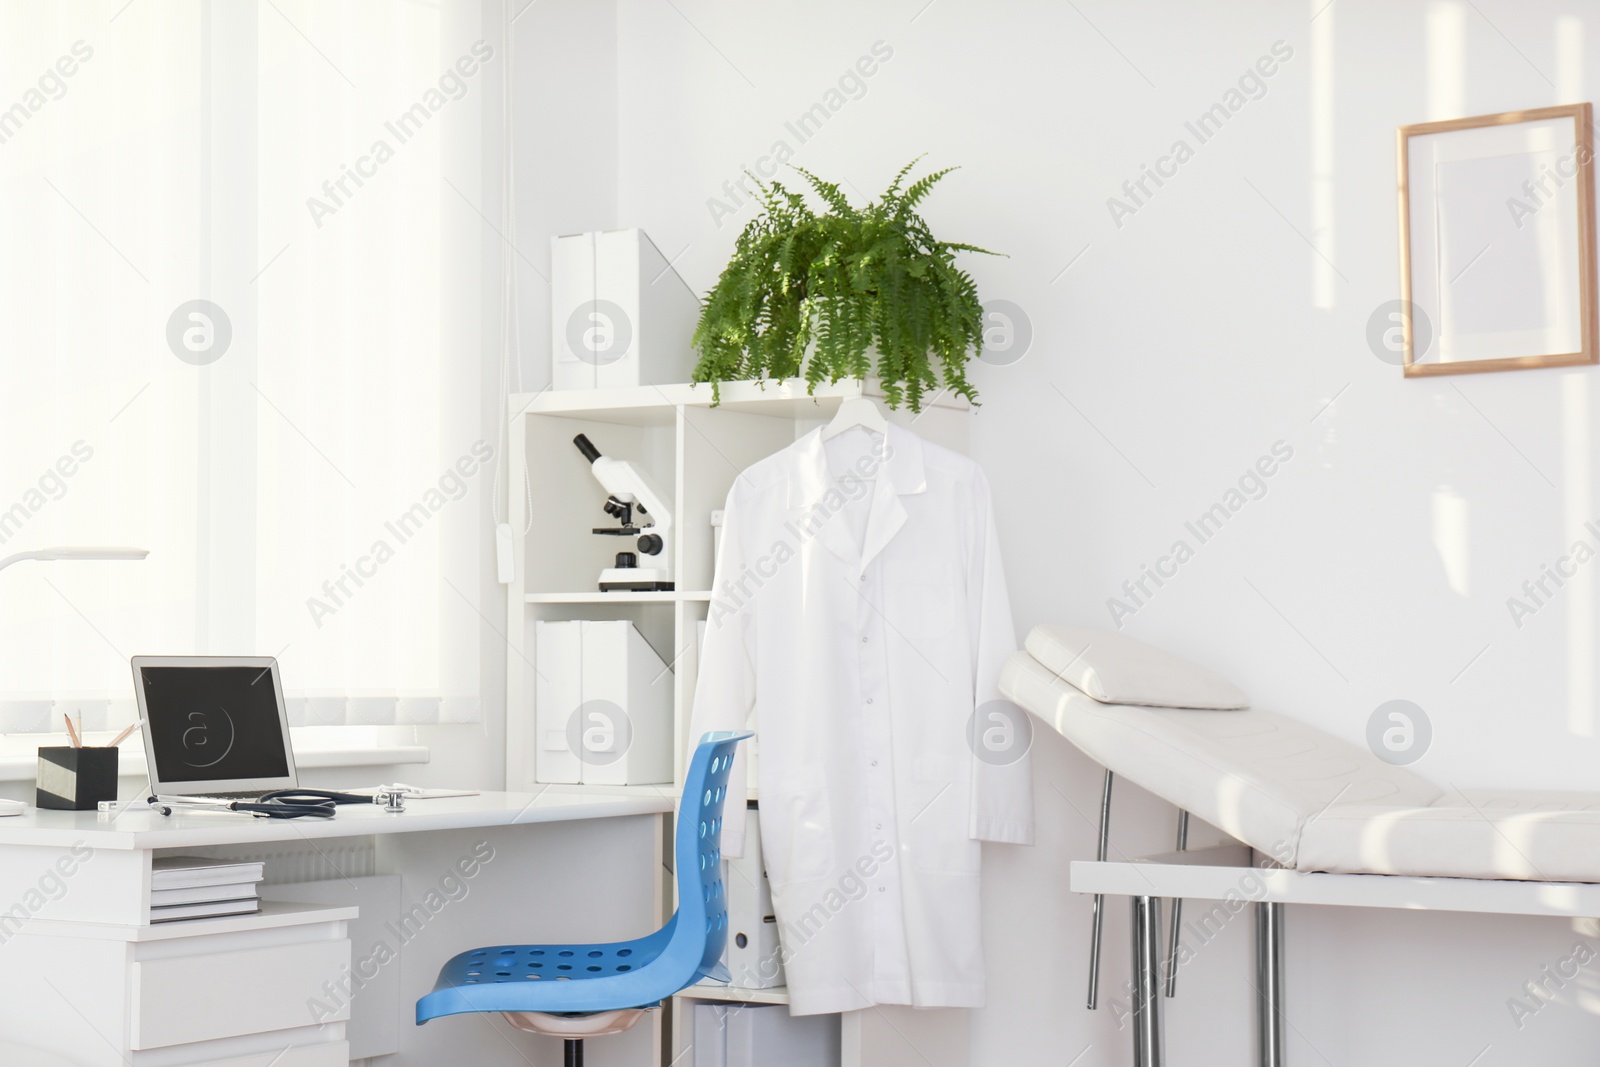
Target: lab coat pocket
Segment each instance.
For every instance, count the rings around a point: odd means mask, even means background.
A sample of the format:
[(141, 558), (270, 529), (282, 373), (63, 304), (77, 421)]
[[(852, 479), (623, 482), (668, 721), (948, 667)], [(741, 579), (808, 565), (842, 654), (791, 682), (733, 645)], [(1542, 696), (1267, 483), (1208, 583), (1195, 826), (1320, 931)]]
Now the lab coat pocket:
[(971, 783), (961, 777), (956, 759), (941, 753), (928, 753), (916, 758), (913, 767), (913, 802), (908, 813), (911, 820), (906, 836), (910, 849), (910, 864), (921, 871), (951, 874), (975, 874), (980, 870), (981, 854), (979, 843), (970, 839), (968, 831), (968, 800)]
[(899, 619), (897, 624), (905, 635), (912, 640), (941, 638), (954, 631), (960, 621), (961, 602), (960, 589), (953, 580), (933, 580), (923, 577), (903, 580), (901, 588)]
[(762, 791), (760, 803), (763, 845), (768, 874), (772, 882), (783, 885), (830, 877), (835, 869), (834, 829), (825, 779), (821, 767), (808, 767), (782, 778), (771, 789)]

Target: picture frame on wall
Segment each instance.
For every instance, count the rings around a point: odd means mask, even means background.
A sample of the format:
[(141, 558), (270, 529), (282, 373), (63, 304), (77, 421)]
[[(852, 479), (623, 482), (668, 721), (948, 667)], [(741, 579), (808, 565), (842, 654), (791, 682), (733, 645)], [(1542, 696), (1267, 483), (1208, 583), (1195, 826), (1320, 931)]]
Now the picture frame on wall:
[(1402, 126), (1397, 131), (1404, 375), (1413, 377), (1597, 363), (1595, 278), (1594, 161), (1591, 104), (1585, 103)]

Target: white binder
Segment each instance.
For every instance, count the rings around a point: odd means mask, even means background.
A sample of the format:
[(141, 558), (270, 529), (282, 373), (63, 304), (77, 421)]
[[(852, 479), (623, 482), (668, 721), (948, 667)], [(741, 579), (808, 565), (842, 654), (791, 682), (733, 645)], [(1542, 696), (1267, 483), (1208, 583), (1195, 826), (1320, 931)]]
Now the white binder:
[(761, 989), (780, 987), (785, 984), (778, 927), (761, 845), (758, 810), (747, 810), (746, 846), (742, 857), (727, 860), (724, 879), (728, 903), (729, 937), (724, 960), (732, 976), (731, 985), (738, 988)]
[(552, 622), (536, 621), (535, 626), (535, 733), (536, 739), (535, 776), (538, 783), (575, 784), (581, 782), (581, 763), (567, 741), (567, 717), (583, 703), (581, 671), (572, 668), (582, 662), (581, 624), (577, 622)]
[(695, 359), (690, 340), (700, 313), (699, 299), (642, 230), (628, 229), (558, 236), (552, 239), (551, 307), (553, 354), (552, 384), (558, 390), (688, 382)]
[(629, 621), (621, 620), (536, 621), (535, 628), (535, 732), (538, 747), (535, 756), (535, 779), (541, 783), (617, 785), (664, 784), (672, 782), (672, 672)]

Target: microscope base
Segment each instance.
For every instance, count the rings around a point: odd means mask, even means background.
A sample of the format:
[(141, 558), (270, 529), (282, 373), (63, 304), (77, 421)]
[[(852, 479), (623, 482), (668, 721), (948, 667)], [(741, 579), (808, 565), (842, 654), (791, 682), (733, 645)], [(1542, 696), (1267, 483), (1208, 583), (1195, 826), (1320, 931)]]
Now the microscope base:
[(598, 585), (600, 592), (642, 592), (673, 591), (675, 587), (674, 583), (668, 579), (666, 569), (656, 568), (607, 568), (601, 572)]

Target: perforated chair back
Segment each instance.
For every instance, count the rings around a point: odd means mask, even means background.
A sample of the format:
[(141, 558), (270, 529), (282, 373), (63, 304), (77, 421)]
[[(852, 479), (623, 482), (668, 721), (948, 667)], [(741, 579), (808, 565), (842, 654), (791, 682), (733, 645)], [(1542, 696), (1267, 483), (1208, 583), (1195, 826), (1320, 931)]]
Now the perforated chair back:
[[(721, 838), (730, 772), (737, 743), (751, 734), (708, 733), (699, 747), (688, 775), (677, 822), (675, 857), (679, 895), (678, 923), (686, 945), (703, 929), (695, 981), (707, 976), (726, 982), (731, 977), (720, 963), (728, 941), (727, 894), (723, 876)], [(744, 793), (741, 788), (735, 817), (744, 818)], [(704, 762), (702, 774), (695, 771)]]
[[(730, 976), (721, 961), (728, 935), (726, 888), (722, 876), (721, 834), (735, 749), (750, 733), (716, 732), (705, 734), (690, 761), (677, 819), (674, 854), (679, 900), (677, 911), (663, 928), (638, 940), (601, 944), (500, 945), (463, 952), (445, 963), (433, 991), (417, 1001), (418, 1025), (440, 1016), (473, 1012), (590, 1013), (654, 1005), (706, 977), (728, 982)], [(736, 816), (744, 816), (744, 791), (739, 789)]]

